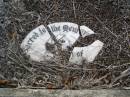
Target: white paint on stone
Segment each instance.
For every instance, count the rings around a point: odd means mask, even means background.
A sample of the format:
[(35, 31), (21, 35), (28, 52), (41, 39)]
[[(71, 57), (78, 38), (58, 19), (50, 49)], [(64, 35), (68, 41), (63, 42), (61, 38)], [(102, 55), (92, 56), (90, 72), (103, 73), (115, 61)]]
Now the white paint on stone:
[(88, 36), (94, 34), (94, 33), (91, 29), (86, 26), (83, 25), (81, 26), (80, 27), (82, 37)]
[(48, 32), (44, 26), (42, 25), (38, 27), (31, 31), (26, 37), (23, 41), (21, 45), (21, 48), (25, 51), (27, 55), (29, 55), (32, 60), (37, 61), (42, 61), (49, 60), (53, 57), (53, 53), (52, 55), (48, 50), (47, 52), (45, 45), (50, 38), (50, 36)]
[[(65, 50), (63, 49), (67, 49), (68, 46), (72, 46), (79, 37), (80, 36), (79, 33), (79, 29), (77, 24), (68, 22), (59, 22), (57, 23), (53, 23), (48, 25), (50, 29), (62, 45), (62, 49)], [(81, 33), (82, 37), (83, 37), (90, 35), (95, 33), (89, 28), (83, 25), (84, 26), (80, 26)]]
[(50, 29), (56, 37), (56, 38), (59, 42), (60, 43), (62, 44), (62, 48), (63, 50), (67, 49), (68, 46), (72, 46), (79, 37), (80, 35), (79, 36), (78, 25), (77, 24), (66, 22), (60, 22), (56, 23), (53, 23), (48, 25)]
[(70, 57), (69, 62), (75, 64), (82, 64), (83, 61), (89, 62), (93, 62), (95, 58), (98, 54), (102, 48), (103, 47), (103, 43), (101, 41), (97, 40), (96, 41), (91, 44), (91, 45), (84, 47), (74, 47), (74, 48)]
[[(52, 59), (54, 56), (54, 54), (53, 54), (47, 49), (46, 44), (47, 43), (54, 45), (54, 41), (52, 40), (50, 35), (46, 28), (42, 25), (40, 25), (40, 26), (31, 31), (25, 38), (22, 43), (21, 46), (21, 47), (26, 54), (29, 55), (31, 60), (40, 62), (41, 61), (47, 61), (52, 60)], [(48, 26), (53, 34), (54, 34), (56, 38), (59, 42), (61, 45), (63, 50), (67, 50), (68, 47), (70, 47), (77, 41), (80, 36), (79, 32), (79, 28), (77, 24), (68, 22), (56, 22), (58, 23), (53, 23), (48, 25)], [(101, 49), (102, 49), (103, 43), (98, 40), (96, 41), (90, 45), (86, 47), (75, 47), (73, 50), (73, 55), (72, 53), (69, 61), (72, 63), (79, 64), (84, 60), (86, 60), (88, 62), (92, 62), (95, 58)], [(80, 26), (81, 36), (84, 37), (90, 35), (95, 33), (92, 30), (87, 27), (83, 25), (84, 26)], [(56, 50), (56, 47), (52, 48), (55, 50)]]

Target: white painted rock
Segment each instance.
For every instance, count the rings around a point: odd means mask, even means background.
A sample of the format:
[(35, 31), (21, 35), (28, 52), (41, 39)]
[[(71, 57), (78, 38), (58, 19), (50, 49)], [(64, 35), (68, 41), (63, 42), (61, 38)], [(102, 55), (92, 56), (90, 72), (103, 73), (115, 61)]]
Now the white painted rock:
[[(48, 61), (53, 59), (54, 58), (54, 54), (47, 49), (46, 44), (48, 43), (54, 45), (54, 42), (51, 37), (46, 28), (42, 25), (33, 30), (26, 36), (21, 45), (21, 47), (26, 54), (29, 55), (31, 60), (40, 62), (41, 61)], [(57, 23), (53, 23), (48, 25), (48, 26), (53, 34), (54, 34), (56, 38), (59, 42), (61, 45), (63, 50), (67, 50), (67, 48), (72, 46), (80, 36), (79, 32), (79, 28), (77, 24), (66, 22), (59, 22)], [(99, 47), (94, 47), (92, 48), (93, 45), (95, 46), (95, 42), (91, 45), (87, 47), (75, 47), (73, 51), (73, 55), (77, 54), (79, 51), (80, 53), (83, 48), (83, 56), (79, 57), (73, 56), (71, 54), (70, 61), (70, 62), (75, 63), (78, 61), (80, 63), (84, 58), (85, 60), (87, 55), (87, 60), (88, 62), (93, 61), (95, 57), (98, 53), (102, 47), (99, 48)], [(90, 35), (95, 33), (92, 30), (85, 26), (80, 26), (81, 36), (84, 37)], [(56, 47), (52, 48), (55, 50), (56, 50)], [(101, 46), (101, 42), (100, 42), (101, 47), (102, 45)]]
[(101, 41), (97, 40), (96, 41), (91, 44), (91, 45), (84, 47), (74, 47), (74, 48), (70, 57), (69, 62), (75, 64), (82, 64), (83, 61), (88, 62), (93, 62), (95, 58), (98, 54), (102, 48), (103, 47), (103, 43)]

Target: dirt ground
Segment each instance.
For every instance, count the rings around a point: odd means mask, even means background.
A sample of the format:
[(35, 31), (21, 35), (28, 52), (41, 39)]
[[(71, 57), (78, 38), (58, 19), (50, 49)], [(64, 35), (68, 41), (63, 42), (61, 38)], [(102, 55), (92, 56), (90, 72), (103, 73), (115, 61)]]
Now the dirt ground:
[[(43, 88), (66, 89), (84, 89), (88, 88), (92, 89), (107, 88), (121, 88), (125, 89), (130, 87), (130, 6), (126, 0), (3, 0), (0, 5), (0, 66), (0, 80), (5, 81), (4, 84), (0, 84), (0, 87), (7, 87), (30, 88)], [(33, 29), (42, 24), (46, 25), (50, 23), (54, 23), (56, 22), (71, 22), (76, 23), (80, 25), (86, 25), (91, 29), (97, 34), (86, 37), (76, 44), (76, 46), (85, 46), (90, 44), (97, 39), (101, 41), (105, 44), (102, 50), (93, 63), (83, 64), (78, 65), (74, 64), (67, 64), (67, 58), (64, 54), (62, 59), (61, 57), (61, 62), (44, 62), (40, 63), (31, 61), (23, 52), (20, 48), (20, 44), (27, 34)]]

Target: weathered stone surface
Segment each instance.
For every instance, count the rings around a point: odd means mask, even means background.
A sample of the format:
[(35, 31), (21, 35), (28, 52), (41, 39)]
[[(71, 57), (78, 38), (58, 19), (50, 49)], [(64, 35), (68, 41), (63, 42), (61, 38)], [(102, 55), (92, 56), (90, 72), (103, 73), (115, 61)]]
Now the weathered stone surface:
[(16, 97), (16, 96), (20, 97), (24, 96), (22, 97), (130, 97), (130, 90), (104, 90), (106, 89), (98, 90), (52, 90), (36, 89), (0, 89), (0, 96), (4, 96), (4, 97), (8, 96), (12, 97), (10, 96)]

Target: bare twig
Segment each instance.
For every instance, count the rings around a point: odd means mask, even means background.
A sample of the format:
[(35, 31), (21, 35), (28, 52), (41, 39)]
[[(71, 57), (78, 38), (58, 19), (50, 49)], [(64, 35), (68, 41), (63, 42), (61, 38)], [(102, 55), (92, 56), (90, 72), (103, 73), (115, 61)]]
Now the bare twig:
[(130, 75), (130, 68), (127, 69), (121, 73), (121, 75), (115, 78), (113, 82), (110, 84), (110, 86), (111, 88), (114, 84), (116, 82), (121, 79), (121, 78), (126, 77)]

